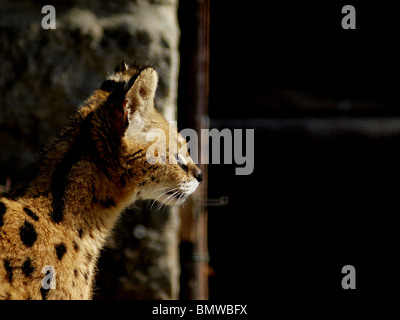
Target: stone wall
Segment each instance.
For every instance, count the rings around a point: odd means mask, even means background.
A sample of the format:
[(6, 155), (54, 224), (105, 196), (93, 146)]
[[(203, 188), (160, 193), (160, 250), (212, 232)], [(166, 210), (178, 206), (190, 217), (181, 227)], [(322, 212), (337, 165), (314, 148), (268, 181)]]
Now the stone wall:
[[(151, 1), (138, 0), (90, 1), (0, 1), (0, 57), (1, 61), (0, 84), (0, 185), (5, 185), (7, 181), (14, 185), (24, 178), (24, 170), (34, 159), (41, 146), (47, 143), (66, 122), (70, 113), (99, 86), (106, 75), (122, 60), (151, 65), (157, 69), (160, 79), (156, 100), (156, 105), (169, 120), (175, 119), (178, 64), (178, 48), (179, 30), (177, 22), (177, 0)], [(126, 211), (120, 225), (100, 261), (95, 298), (153, 298), (160, 299), (177, 297), (179, 269), (177, 253), (179, 220), (175, 210), (165, 210), (156, 214), (144, 203)], [(43, 5), (53, 5), (56, 10), (56, 29), (43, 30), (41, 23), (44, 16), (41, 12)]]

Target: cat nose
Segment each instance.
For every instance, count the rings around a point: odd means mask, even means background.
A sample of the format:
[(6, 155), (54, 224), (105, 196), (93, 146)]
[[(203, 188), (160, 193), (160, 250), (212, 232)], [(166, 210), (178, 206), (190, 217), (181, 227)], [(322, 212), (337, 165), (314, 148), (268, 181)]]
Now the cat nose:
[(194, 170), (193, 171), (193, 175), (200, 184), (203, 180), (203, 174), (201, 170), (197, 168)]

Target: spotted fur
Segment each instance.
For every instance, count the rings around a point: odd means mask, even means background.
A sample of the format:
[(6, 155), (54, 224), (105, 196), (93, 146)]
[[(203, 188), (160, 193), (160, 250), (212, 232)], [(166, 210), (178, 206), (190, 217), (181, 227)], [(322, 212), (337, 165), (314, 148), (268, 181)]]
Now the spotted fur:
[[(163, 130), (168, 137), (169, 123), (154, 109), (154, 99), (158, 78), (156, 71), (149, 67), (143, 68), (122, 63), (84, 103), (71, 118), (67, 126), (41, 154), (32, 179), (12, 198), (0, 198), (0, 299), (90, 299), (92, 295), (92, 285), (99, 253), (122, 210), (128, 205), (140, 198), (157, 200), (165, 204), (179, 203), (187, 198), (197, 187), (201, 180), (201, 172), (194, 163), (150, 164), (146, 158), (146, 151), (153, 142), (146, 142), (145, 133), (154, 128)], [(54, 266), (56, 289), (43, 286), (42, 280), (51, 272), (45, 266)], [(179, 147), (184, 147), (184, 139), (176, 133), (176, 142)]]

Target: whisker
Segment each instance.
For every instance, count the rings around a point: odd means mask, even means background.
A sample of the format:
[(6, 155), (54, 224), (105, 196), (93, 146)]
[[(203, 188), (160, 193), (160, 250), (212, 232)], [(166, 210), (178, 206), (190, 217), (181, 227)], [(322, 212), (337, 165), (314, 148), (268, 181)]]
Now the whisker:
[(157, 202), (158, 198), (159, 198), (165, 194), (163, 191), (161, 194), (154, 199), (153, 198), (153, 202), (150, 208), (151, 210), (156, 202)]
[(172, 195), (171, 199), (167, 202), (166, 201), (166, 205), (169, 205), (170, 202), (176, 198), (177, 198), (178, 195), (178, 200), (180, 195), (179, 194), (179, 190), (177, 191)]
[[(151, 199), (150, 202), (149, 200), (146, 206), (146, 210), (148, 210), (148, 206), (150, 205), (151, 202), (150, 211), (152, 208), (152, 207), (156, 201), (156, 200), (160, 195), (155, 199)], [(163, 188), (159, 188), (152, 191), (152, 193), (157, 192), (161, 190), (168, 189), (168, 187), (161, 187)]]
[(179, 197), (178, 202), (177, 200), (178, 205), (182, 205), (183, 209), (185, 205), (185, 199), (186, 201), (185, 195), (182, 193)]
[(162, 192), (160, 194), (156, 199), (157, 199), (161, 196), (167, 194), (167, 193), (172, 191), (178, 188), (172, 188), (174, 189), (169, 189)]
[(163, 187), (158, 189), (151, 191), (154, 192), (155, 192), (165, 189), (169, 188), (167, 187)]
[[(169, 189), (168, 187), (163, 187), (152, 191), (152, 193), (163, 190), (155, 199), (152, 199), (147, 203), (146, 210), (148, 209), (153, 210), (154, 205), (158, 202), (158, 203), (155, 209), (154, 208), (155, 212), (160, 212), (163, 207), (167, 207), (175, 198), (177, 200), (176, 203), (177, 206), (183, 205), (186, 199), (185, 194), (180, 191), (180, 187), (179, 186), (174, 188)], [(148, 207), (150, 204), (150, 208)]]
[(165, 207), (168, 206), (170, 202), (176, 198), (177, 198), (177, 194), (179, 198), (179, 195), (180, 191), (178, 190), (177, 190), (166, 199), (165, 198), (164, 205)]
[[(151, 209), (156, 201), (162, 196), (166, 195), (168, 192), (172, 192), (173, 191), (178, 190), (178, 188), (173, 188), (169, 190), (167, 190), (163, 192), (155, 199), (154, 200), (152, 206), (149, 208)], [(157, 212), (162, 208), (162, 204), (167, 200), (169, 199), (171, 195), (168, 195), (167, 199), (163, 201), (159, 201), (161, 205), (158, 205), (156, 209), (156, 213)]]
[(150, 210), (151, 210), (156, 202), (157, 202), (158, 198), (160, 198), (163, 194), (164, 196), (164, 192), (161, 193), (161, 194), (154, 199), (152, 199), (152, 204), (150, 208)]

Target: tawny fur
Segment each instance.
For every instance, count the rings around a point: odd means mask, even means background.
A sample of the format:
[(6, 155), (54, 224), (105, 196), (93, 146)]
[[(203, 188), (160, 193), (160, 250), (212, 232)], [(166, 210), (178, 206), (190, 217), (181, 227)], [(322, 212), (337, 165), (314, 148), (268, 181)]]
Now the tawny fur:
[[(34, 178), (26, 184), (15, 198), (0, 198), (0, 299), (92, 299), (92, 285), (96, 271), (96, 263), (100, 252), (122, 210), (137, 199), (154, 199), (167, 203), (179, 203), (195, 190), (201, 180), (201, 173), (194, 163), (150, 164), (146, 158), (146, 151), (153, 142), (146, 142), (145, 133), (152, 129), (161, 129), (169, 139), (167, 121), (154, 109), (154, 97), (158, 78), (155, 69), (121, 64), (81, 107), (71, 118), (67, 126), (40, 156)], [(46, 275), (41, 270), (46, 266), (54, 266), (56, 289), (42, 288), (42, 281)], [(175, 141), (181, 148), (184, 140), (177, 132)], [(173, 157), (167, 146), (167, 159)]]

